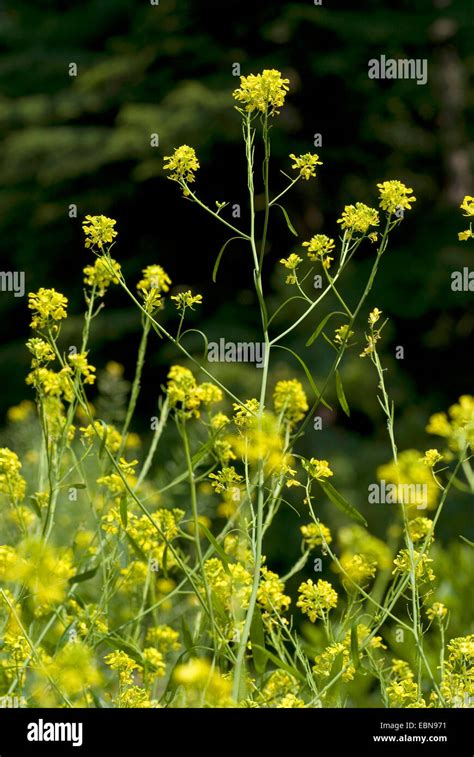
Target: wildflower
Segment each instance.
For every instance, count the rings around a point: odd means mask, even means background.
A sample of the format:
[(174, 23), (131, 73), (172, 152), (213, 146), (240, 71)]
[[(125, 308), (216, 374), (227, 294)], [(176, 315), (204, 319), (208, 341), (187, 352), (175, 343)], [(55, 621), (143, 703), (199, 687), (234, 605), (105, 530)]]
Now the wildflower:
[(83, 352), (69, 355), (68, 360), (71, 365), (76, 371), (78, 375), (82, 375), (85, 384), (94, 384), (96, 378), (95, 374), (96, 368), (87, 362), (87, 352)]
[(367, 357), (371, 355), (375, 352), (376, 348), (377, 341), (381, 338), (380, 336), (380, 332), (377, 331), (372, 334), (366, 336), (367, 345), (366, 346), (359, 356), (363, 358)]
[(286, 268), (292, 272), (287, 276), (286, 281), (287, 284), (297, 284), (297, 279), (296, 272), (297, 268), (302, 261), (302, 259), (296, 254), (292, 252), (287, 259), (281, 259), (280, 262)]
[(19, 583), (23, 583), (28, 587), (30, 598), (34, 605), (34, 615), (39, 616), (46, 614), (52, 610), (55, 605), (59, 604), (64, 600), (69, 585), (68, 580), (74, 573), (70, 550), (59, 550), (39, 540), (32, 538), (28, 538), (21, 543), (16, 553), (15, 561), (10, 567), (6, 579)]
[(435, 619), (439, 621), (443, 620), (447, 614), (447, 608), (443, 603), (439, 602), (435, 602), (426, 610), (426, 614), (430, 621), (434, 621)]
[(197, 393), (199, 398), (202, 403), (209, 405), (218, 403), (222, 401), (223, 397), (223, 393), (221, 389), (213, 383), (209, 382), (204, 382), (197, 386)]
[[(434, 561), (425, 554), (413, 550), (413, 562), (415, 578), (421, 582), (434, 582), (435, 576), (429, 564)], [(411, 573), (412, 569), (412, 561), (409, 549), (402, 549), (394, 560), (393, 563), (395, 567), (393, 571), (394, 575), (398, 573), (405, 574)]]
[(145, 663), (145, 669), (146, 677), (153, 680), (162, 677), (166, 674), (166, 664), (162, 652), (152, 647), (148, 647), (143, 650), (143, 659)]
[(68, 696), (73, 697), (84, 692), (87, 688), (97, 686), (101, 681), (101, 677), (93, 658), (92, 650), (80, 641), (70, 641), (56, 653), (47, 667), (47, 672), (62, 692)]
[(35, 368), (52, 361), (55, 359), (55, 355), (54, 351), (50, 345), (42, 339), (37, 337), (34, 337), (27, 340), (26, 345), (28, 349), (33, 356), (32, 363), (32, 367)]
[(137, 283), (137, 289), (143, 294), (151, 290), (155, 290), (159, 294), (169, 291), (170, 286), (172, 282), (168, 275), (160, 265), (150, 265), (141, 271), (143, 278)]
[(275, 415), (266, 410), (261, 416), (252, 415), (242, 416), (235, 420), (239, 433), (228, 437), (236, 454), (240, 456), (247, 464), (254, 465), (262, 463), (267, 473), (277, 473), (282, 476), (292, 472), (289, 466), (290, 457), (285, 450), (285, 443), (279, 421)]
[(199, 409), (202, 399), (196, 380), (190, 370), (179, 365), (175, 365), (170, 368), (168, 375), (167, 392), (171, 408), (179, 406), (187, 417), (199, 417)]
[(153, 644), (164, 654), (166, 654), (170, 651), (178, 651), (180, 648), (179, 637), (179, 633), (167, 625), (160, 625), (149, 628), (146, 635), (146, 642)]
[(340, 557), (341, 570), (343, 577), (343, 582), (345, 587), (348, 591), (352, 591), (359, 587), (365, 586), (369, 581), (375, 575), (377, 564), (372, 558), (362, 554), (352, 554), (345, 553)]
[(335, 249), (335, 243), (333, 239), (323, 234), (319, 234), (312, 237), (311, 240), (303, 242), (303, 247), (307, 247), (307, 255), (309, 260), (313, 262), (320, 261), (325, 269), (329, 268), (333, 259), (329, 254)]
[(52, 328), (52, 330), (57, 330), (57, 323), (67, 317), (67, 307), (68, 301), (66, 297), (53, 289), (40, 288), (37, 293), (28, 293), (28, 308), (33, 311), (33, 317), (31, 323), (31, 328), (38, 330)]
[[(331, 670), (336, 659), (340, 656), (342, 660), (342, 673), (341, 677), (343, 681), (352, 681), (355, 675), (355, 668), (351, 661), (352, 660), (351, 649), (351, 633), (347, 633), (342, 641), (331, 644), (320, 654), (315, 657), (315, 664), (312, 671), (319, 677), (329, 677)], [(370, 649), (387, 649), (380, 636), (374, 636), (368, 641), (371, 634), (370, 629), (363, 624), (358, 624), (356, 630), (356, 635), (358, 646)], [(364, 654), (364, 650), (360, 649), (360, 655)]]
[(306, 395), (301, 382), (296, 379), (290, 380), (281, 380), (276, 383), (273, 395), (273, 400), (275, 413), (281, 416), (288, 424), (290, 428), (297, 424), (305, 415), (309, 408)]
[(203, 299), (201, 294), (192, 295), (192, 291), (188, 290), (185, 292), (181, 292), (177, 295), (171, 296), (171, 298), (176, 304), (177, 309), (182, 315), (187, 308), (194, 309), (192, 306), (202, 304)]
[(411, 539), (414, 543), (420, 541), (432, 532), (433, 521), (425, 517), (416, 517), (418, 518), (411, 519), (408, 523), (408, 533)]
[(257, 600), (263, 611), (263, 620), (268, 622), (272, 612), (276, 612), (281, 613), (287, 610), (291, 602), (290, 597), (284, 594), (285, 584), (275, 572), (269, 570), (266, 566), (262, 566), (261, 571), (261, 578), (257, 594)]
[(192, 658), (187, 662), (176, 667), (173, 674), (174, 683), (183, 686), (189, 699), (190, 706), (200, 706), (202, 702), (213, 707), (226, 707), (232, 705), (231, 692), (232, 687), (229, 679), (223, 677), (210, 663), (206, 658)]
[(344, 553), (357, 554), (363, 554), (375, 562), (380, 570), (386, 570), (392, 565), (392, 555), (390, 550), (384, 541), (369, 533), (366, 529), (356, 524), (344, 527), (338, 530), (338, 541)]
[(135, 670), (140, 670), (140, 666), (128, 654), (123, 651), (114, 651), (106, 656), (104, 660), (107, 666), (112, 670), (118, 671), (120, 684), (123, 686), (131, 684), (133, 680), (133, 674)]
[(263, 113), (267, 113), (271, 116), (279, 114), (278, 108), (281, 108), (284, 104), (286, 94), (289, 90), (289, 79), (284, 79), (279, 71), (272, 69), (270, 70), (266, 69), (261, 74), (245, 76), (240, 77), (241, 86), (233, 92), (233, 96), (238, 102), (243, 104), (246, 112), (251, 113), (255, 111), (259, 111)]
[(17, 423), (25, 421), (29, 419), (33, 415), (35, 411), (35, 407), (34, 403), (29, 400), (22, 400), (18, 405), (10, 407), (7, 412), (7, 417), (10, 422)]
[(437, 504), (440, 490), (434, 480), (431, 472), (421, 460), (421, 456), (419, 450), (404, 450), (398, 456), (398, 466), (393, 461), (376, 469), (379, 479), (392, 485), (390, 492), (387, 485), (386, 501), (394, 503), (398, 502), (413, 508), (424, 508), (433, 509)]
[(282, 698), (279, 704), (276, 705), (277, 708), (305, 708), (306, 706), (303, 700), (295, 695), (291, 693), (289, 693)]
[(86, 215), (85, 220), (82, 225), (83, 230), (86, 237), (85, 244), (85, 248), (94, 248), (96, 245), (101, 251), (105, 245), (112, 244), (114, 239), (117, 235), (117, 231), (113, 228), (116, 224), (116, 220), (107, 217), (103, 215), (96, 216)]
[(121, 271), (121, 267), (119, 263), (113, 259), (104, 256), (96, 259), (93, 265), (88, 265), (83, 269), (84, 277), (84, 283), (89, 286), (94, 287), (98, 296), (103, 297), (110, 284), (118, 284), (120, 279)]
[(7, 448), (0, 448), (0, 492), (5, 494), (10, 497), (13, 501), (17, 502), (23, 499), (26, 488), (26, 480), (21, 476), (20, 471), (22, 467), (21, 463), (16, 453)]
[(138, 464), (138, 460), (128, 461), (121, 457), (119, 460), (118, 465), (120, 473), (114, 472), (108, 475), (97, 478), (97, 484), (106, 487), (109, 491), (111, 493), (117, 496), (127, 493), (127, 487), (132, 487), (136, 483), (135, 474), (135, 468)]
[(341, 217), (337, 222), (341, 224), (341, 229), (346, 229), (352, 233), (357, 232), (366, 234), (371, 226), (378, 226), (380, 221), (378, 211), (362, 203), (358, 202), (354, 205), (349, 205), (345, 206)]
[(332, 470), (330, 469), (328, 461), (324, 460), (319, 460), (315, 458), (311, 458), (309, 461), (305, 460), (302, 460), (303, 467), (307, 472), (310, 477), (319, 480), (323, 480), (330, 477), (334, 475)]
[(426, 429), (428, 433), (438, 435), (446, 438), (450, 449), (456, 452), (463, 450), (467, 442), (474, 449), (474, 397), (470, 395), (464, 395), (459, 398), (458, 402), (450, 407), (447, 414), (442, 412), (436, 413), (430, 417), (428, 425)]
[(294, 162), (291, 169), (299, 169), (299, 177), (304, 180), (308, 180), (313, 177), (316, 177), (316, 166), (324, 164), (319, 159), (317, 154), (306, 153), (299, 156), (292, 154), (289, 156)]
[(194, 148), (187, 145), (182, 145), (176, 148), (171, 156), (165, 156), (164, 160), (168, 162), (163, 165), (165, 171), (170, 171), (169, 179), (178, 183), (182, 186), (184, 195), (189, 195), (189, 190), (186, 185), (195, 181), (195, 173), (200, 167)]
[(354, 332), (350, 330), (348, 324), (343, 324), (343, 325), (335, 329), (334, 341), (338, 344), (342, 346), (353, 336)]
[(472, 698), (474, 695), (474, 684), (472, 673), (474, 658), (474, 633), (468, 636), (454, 638), (447, 644), (447, 654), (444, 666), (444, 675), (440, 686), (442, 694), (449, 705), (456, 707), (467, 707), (472, 706)]
[(90, 445), (97, 439), (104, 443), (110, 452), (115, 453), (120, 449), (122, 442), (122, 436), (112, 424), (106, 424), (101, 421), (94, 421), (94, 423), (80, 429), (81, 435), (81, 439), (84, 444)]
[(259, 403), (257, 399), (251, 399), (246, 401), (242, 406), (233, 402), (234, 411), (234, 415), (233, 419), (236, 426), (243, 429), (249, 425), (259, 412)]
[(229, 490), (234, 490), (239, 487), (237, 486), (244, 478), (236, 472), (234, 466), (225, 467), (216, 474), (213, 473), (209, 474), (209, 478), (213, 479), (212, 485), (217, 494)]
[(299, 598), (296, 605), (301, 608), (302, 612), (310, 618), (311, 622), (315, 622), (317, 618), (324, 619), (330, 610), (336, 607), (338, 602), (338, 595), (329, 582), (319, 579), (315, 585), (310, 578), (309, 580), (301, 584), (298, 590)]
[(282, 706), (283, 701), (289, 701), (289, 698), (295, 697), (299, 690), (298, 682), (294, 677), (285, 671), (281, 670), (276, 670), (271, 673), (258, 697), (268, 706)]
[(219, 431), (230, 423), (230, 419), (223, 413), (217, 413), (211, 417), (211, 425), (214, 430)]
[(313, 522), (306, 525), (301, 526), (300, 529), (304, 540), (310, 549), (313, 549), (318, 546), (323, 545), (330, 544), (332, 540), (330, 529), (321, 522), (319, 521), (316, 523)]
[(412, 196), (413, 190), (407, 187), (401, 182), (397, 180), (390, 180), (376, 185), (379, 190), (380, 200), (380, 205), (381, 209), (387, 211), (389, 214), (394, 213), (398, 210), (411, 210), (411, 203), (415, 202), (416, 198)]
[[(461, 202), (460, 208), (464, 211), (463, 215), (467, 217), (474, 217), (474, 197), (469, 196), (465, 196), (462, 203)], [(458, 237), (460, 241), (465, 241), (470, 238), (474, 237), (474, 233), (472, 230), (472, 226), (470, 223), (469, 229), (458, 233)]]
[(368, 318), (368, 322), (370, 326), (374, 326), (378, 321), (379, 320), (381, 315), (382, 315), (382, 311), (380, 310), (376, 307), (370, 313)]

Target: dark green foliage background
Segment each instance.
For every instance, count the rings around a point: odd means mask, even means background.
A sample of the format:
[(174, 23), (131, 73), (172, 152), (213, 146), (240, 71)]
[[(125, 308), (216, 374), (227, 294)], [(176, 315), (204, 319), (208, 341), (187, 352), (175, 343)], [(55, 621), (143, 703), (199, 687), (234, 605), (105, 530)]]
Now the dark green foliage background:
[[(259, 339), (259, 317), (252, 289), (249, 251), (239, 243), (227, 248), (216, 285), (209, 282), (215, 258), (225, 238), (222, 229), (183, 198), (162, 173), (162, 157), (183, 142), (195, 146), (201, 162), (196, 189), (212, 205), (217, 198), (246, 207), (245, 174), (238, 116), (230, 94), (239, 81), (232, 76), (232, 63), (239, 62), (243, 74), (279, 67), (291, 80), (291, 95), (273, 130), (271, 179), (276, 193), (285, 183), (278, 169), (289, 170), (288, 153), (312, 151), (314, 133), (322, 133), (322, 165), (317, 182), (301, 183), (285, 204), (302, 241), (320, 231), (334, 236), (341, 206), (356, 200), (376, 204), (376, 181), (397, 177), (413, 188), (418, 200), (391, 242), (368, 306), (379, 306), (390, 319), (383, 346), (390, 390), (396, 401), (399, 448), (437, 446), (423, 431), (429, 414), (453, 404), (460, 394), (472, 392), (472, 293), (452, 293), (450, 273), (472, 264), (472, 244), (457, 242), (457, 232), (465, 227), (458, 205), (465, 194), (474, 194), (472, 168), (474, 25), (471, 0), (415, 0), (348, 2), (269, 2), (161, 0), (157, 7), (144, 0), (86, 0), (80, 3), (7, 0), (0, 11), (0, 231), (3, 270), (25, 270), (28, 291), (51, 285), (69, 296), (71, 317), (64, 331), (65, 345), (77, 342), (82, 308), (81, 270), (91, 257), (84, 251), (80, 220), (87, 213), (116, 217), (120, 237), (114, 253), (132, 283), (138, 280), (141, 268), (153, 262), (164, 266), (174, 282), (204, 294), (205, 304), (198, 314), (200, 327), (212, 337), (238, 340)], [(331, 460), (341, 488), (367, 514), (366, 487), (374, 479), (376, 466), (390, 458), (373, 372), (358, 358), (359, 346), (345, 359), (342, 374), (353, 416), (348, 420), (340, 412), (324, 413), (325, 433), (307, 432), (301, 451)], [(24, 345), (29, 319), (25, 299), (0, 294), (2, 386), (1, 411), (30, 394), (23, 382), (29, 359)], [(129, 380), (137, 346), (139, 319), (120, 292), (112, 292), (93, 330), (91, 360), (100, 370), (110, 358), (125, 363)], [(380, 56), (428, 58), (430, 80), (425, 87), (410, 81), (371, 81), (367, 75), (367, 60)], [(299, 248), (280, 215), (274, 215), (266, 262), (270, 307), (274, 308), (286, 291), (279, 258)], [(169, 362), (177, 358), (175, 351), (152, 339), (136, 430), (145, 431)], [(330, 364), (330, 349), (323, 343), (307, 349), (303, 344), (319, 317), (294, 334), (287, 345), (301, 352), (318, 381)], [(355, 302), (374, 255), (368, 246), (348, 272), (344, 285), (350, 301)], [(222, 373), (244, 397), (254, 395), (259, 370), (226, 368)], [(466, 532), (467, 497), (457, 496), (443, 531), (447, 538)], [(273, 380), (301, 373), (282, 351), (275, 364)], [(150, 147), (150, 134), (159, 133), (160, 148)], [(404, 346), (405, 360), (395, 360), (395, 346)], [(78, 219), (69, 218), (69, 204), (78, 205)], [(78, 77), (68, 76), (69, 64), (77, 63)], [(163, 316), (170, 328), (174, 315), (170, 307)], [(188, 345), (198, 353), (203, 346), (197, 341)], [(273, 557), (278, 562), (280, 548), (276, 539)], [(301, 311), (289, 307), (288, 320)], [(377, 511), (370, 520), (384, 520)]]

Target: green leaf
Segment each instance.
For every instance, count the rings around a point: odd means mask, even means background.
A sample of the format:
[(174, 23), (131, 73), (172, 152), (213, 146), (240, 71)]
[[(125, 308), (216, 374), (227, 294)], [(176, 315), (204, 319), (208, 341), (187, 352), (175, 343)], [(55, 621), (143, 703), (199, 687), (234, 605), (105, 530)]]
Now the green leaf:
[(259, 650), (265, 649), (265, 639), (264, 630), (260, 608), (257, 606), (254, 611), (250, 629), (250, 638), (252, 650), (252, 656), (256, 672), (260, 675), (264, 673), (268, 659), (266, 655)]
[(292, 234), (297, 237), (299, 236), (298, 233), (293, 226), (290, 220), (287, 212), (285, 208), (281, 205), (277, 203), (274, 203), (276, 207), (279, 207), (282, 211), (289, 229)]
[(313, 333), (309, 338), (306, 343), (306, 347), (309, 347), (318, 337), (330, 319), (335, 315), (346, 315), (339, 311), (334, 311), (325, 316), (321, 321)]
[(221, 558), (223, 563), (224, 570), (230, 577), (231, 573), (229, 567), (229, 563), (228, 558), (223, 548), (217, 541), (213, 535), (210, 531), (204, 524), (200, 523), (199, 525), (199, 529), (202, 530), (207, 538)]
[(272, 653), (267, 649), (256, 644), (256, 648), (264, 655), (273, 662), (279, 668), (285, 671), (296, 678), (301, 682), (305, 682), (306, 678), (294, 667), (288, 664)]
[(144, 562), (148, 562), (148, 559), (144, 552), (141, 549), (133, 537), (127, 532), (125, 534), (128, 541), (139, 558), (143, 560)]
[(231, 241), (242, 238), (235, 235), (235, 237), (230, 238), (224, 243), (219, 252), (215, 262), (212, 274), (212, 280), (215, 284), (217, 274), (222, 257), (225, 250), (228, 245)]
[(366, 520), (356, 508), (347, 502), (343, 496), (328, 482), (319, 480), (318, 482), (326, 495), (336, 506), (354, 520), (360, 524), (366, 526), (368, 525)]
[(98, 565), (93, 568), (81, 574), (77, 574), (68, 579), (69, 584), (72, 585), (86, 581), (94, 577), (96, 574), (99, 566)]
[(339, 402), (344, 412), (348, 416), (350, 416), (350, 411), (344, 391), (342, 381), (340, 374), (337, 369), (335, 373), (336, 381), (336, 391)]
[(461, 535), (460, 534), (460, 539), (470, 546), (474, 548), (474, 542), (471, 541), (465, 537)]
[(121, 498), (119, 507), (120, 511), (120, 515), (122, 524), (125, 529), (127, 528), (128, 520), (127, 501), (127, 497), (124, 493)]
[(303, 368), (304, 371), (312, 389), (318, 401), (322, 403), (327, 409), (332, 410), (332, 408), (324, 399), (321, 393), (316, 386), (308, 368), (306, 364), (302, 358), (295, 352), (291, 348), (276, 344), (274, 348), (282, 349), (289, 352), (296, 358)]
[(183, 615), (181, 618), (181, 626), (183, 642), (185, 647), (188, 652), (191, 652), (195, 645), (189, 626)]
[(359, 649), (357, 629), (357, 621), (354, 621), (351, 630), (351, 650), (352, 662), (356, 671), (360, 666), (361, 662), (359, 653)]

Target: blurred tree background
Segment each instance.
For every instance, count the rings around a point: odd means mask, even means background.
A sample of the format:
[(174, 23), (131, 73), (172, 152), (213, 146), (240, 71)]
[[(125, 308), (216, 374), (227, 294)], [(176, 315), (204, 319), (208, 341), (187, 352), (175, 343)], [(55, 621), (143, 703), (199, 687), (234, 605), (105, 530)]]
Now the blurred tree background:
[[(367, 306), (380, 306), (390, 319), (382, 345), (389, 389), (396, 400), (399, 448), (437, 446), (423, 431), (429, 414), (447, 407), (473, 388), (470, 371), (474, 315), (471, 293), (452, 292), (450, 274), (472, 263), (472, 244), (457, 242), (457, 232), (465, 227), (458, 205), (465, 194), (474, 194), (472, 137), (474, 108), (472, 77), (474, 70), (472, 0), (366, 0), (362, 2), (268, 2), (161, 0), (157, 6), (145, 0), (87, 0), (73, 4), (60, 0), (5, 0), (0, 11), (0, 174), (0, 228), (3, 270), (25, 271), (27, 292), (51, 285), (69, 296), (71, 317), (65, 331), (66, 344), (77, 343), (82, 309), (82, 269), (90, 259), (83, 247), (81, 220), (88, 213), (116, 217), (119, 236), (114, 252), (130, 282), (138, 281), (143, 266), (161, 263), (175, 283), (204, 294), (204, 304), (194, 319), (212, 337), (240, 340), (259, 339), (259, 320), (252, 293), (249, 252), (239, 243), (227, 249), (215, 285), (210, 280), (215, 257), (226, 238), (221, 227), (184, 200), (162, 172), (162, 158), (183, 142), (196, 148), (201, 164), (196, 186), (200, 195), (212, 205), (216, 199), (241, 204), (245, 224), (245, 173), (239, 123), (230, 92), (239, 84), (231, 72), (237, 62), (243, 75), (277, 67), (291, 80), (291, 93), (273, 129), (271, 177), (275, 191), (285, 185), (279, 169), (289, 171), (289, 153), (314, 151), (314, 134), (322, 135), (322, 146), (316, 150), (324, 162), (315, 181), (300, 183), (285, 204), (300, 238), (291, 237), (282, 216), (275, 215), (266, 259), (267, 287), (273, 308), (286, 290), (280, 260), (318, 231), (336, 236), (336, 221), (344, 204), (359, 201), (376, 204), (376, 182), (396, 177), (412, 187), (418, 200), (393, 238)], [(376, 398), (376, 381), (356, 346), (341, 370), (353, 415), (324, 411), (325, 435), (309, 431), (302, 443), (303, 453), (329, 458), (354, 505), (366, 509), (367, 482), (374, 480), (376, 466), (390, 458), (383, 419)], [(2, 413), (31, 392), (23, 383), (30, 359), (24, 346), (29, 320), (26, 299), (1, 292)], [(91, 361), (100, 369), (111, 359), (133, 366), (139, 333), (139, 319), (120, 292), (109, 293), (105, 310), (93, 325)], [(149, 352), (139, 410), (145, 432), (174, 350), (154, 339)], [(367, 61), (380, 56), (428, 59), (429, 81), (422, 87), (412, 80), (369, 80)], [(317, 380), (329, 365), (331, 354), (326, 344), (305, 348), (304, 342), (321, 315), (293, 335), (288, 345), (302, 352)], [(344, 289), (354, 302), (371, 264), (371, 249), (365, 249), (347, 272)], [(259, 370), (222, 366), (222, 372), (244, 396), (254, 396)], [(445, 535), (465, 534), (465, 497), (458, 498)], [(302, 373), (281, 351), (272, 380)], [(170, 307), (162, 316), (171, 328), (174, 315)], [(202, 344), (189, 338), (189, 348), (200, 354)], [(394, 359), (397, 345), (404, 346), (404, 360)], [(159, 134), (159, 147), (151, 147), (151, 135)], [(77, 218), (70, 218), (70, 206), (77, 206)], [(288, 320), (301, 311), (288, 308)]]

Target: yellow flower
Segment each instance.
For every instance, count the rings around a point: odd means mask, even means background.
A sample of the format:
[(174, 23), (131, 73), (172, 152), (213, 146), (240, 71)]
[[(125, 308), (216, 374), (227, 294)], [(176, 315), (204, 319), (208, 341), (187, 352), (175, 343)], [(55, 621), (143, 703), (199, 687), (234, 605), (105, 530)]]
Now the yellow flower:
[(47, 667), (47, 671), (61, 691), (68, 696), (73, 697), (84, 692), (84, 690), (98, 685), (102, 680), (93, 658), (92, 650), (80, 641), (68, 642), (53, 658), (51, 662)]
[(423, 539), (431, 532), (433, 521), (427, 518), (423, 517), (419, 517), (409, 520), (408, 525), (408, 533), (412, 541), (415, 542), (421, 541)]
[(83, 352), (69, 355), (68, 360), (71, 365), (76, 371), (78, 375), (83, 375), (84, 383), (89, 384), (93, 384), (96, 378), (95, 374), (96, 368), (87, 362), (87, 352)]
[(159, 294), (169, 291), (170, 286), (172, 282), (168, 275), (160, 265), (150, 265), (143, 269), (142, 272), (143, 278), (138, 282), (137, 287), (138, 290), (143, 293), (152, 290)]
[(300, 530), (308, 547), (312, 549), (318, 546), (332, 543), (332, 537), (329, 528), (320, 522), (316, 523), (313, 522), (306, 525), (301, 526)]
[(43, 364), (47, 364), (55, 359), (55, 353), (51, 346), (41, 338), (33, 337), (26, 341), (26, 346), (33, 356), (32, 362), (31, 364), (33, 368), (39, 367)]
[(443, 620), (447, 614), (447, 608), (443, 603), (439, 602), (434, 602), (431, 607), (426, 610), (426, 614), (429, 620), (433, 621), (436, 619), (439, 621)]
[(98, 296), (103, 297), (110, 284), (118, 284), (121, 273), (121, 267), (119, 263), (113, 259), (104, 256), (96, 259), (93, 265), (88, 265), (83, 269), (84, 277), (84, 283), (89, 286), (96, 287), (96, 292)]
[(474, 397), (470, 395), (464, 395), (459, 398), (458, 402), (450, 407), (448, 411), (449, 417), (444, 413), (435, 413), (430, 419), (426, 429), (428, 433), (433, 434), (447, 438), (450, 449), (458, 452), (464, 448), (467, 442), (474, 449)]
[(443, 459), (443, 455), (439, 453), (438, 449), (430, 449), (426, 451), (425, 450), (425, 454), (422, 460), (428, 467), (432, 468), (439, 462)]
[(305, 415), (309, 408), (306, 395), (301, 382), (296, 379), (278, 381), (275, 387), (273, 395), (273, 400), (275, 413), (283, 418), (291, 428), (301, 420)]
[(354, 332), (350, 330), (348, 324), (343, 324), (343, 325), (335, 329), (334, 341), (341, 346), (349, 340), (353, 336)]
[(248, 427), (254, 420), (259, 411), (259, 403), (257, 399), (251, 399), (246, 401), (242, 406), (233, 402), (234, 411), (234, 415), (233, 419), (236, 426), (240, 428)]
[(342, 229), (346, 229), (351, 232), (357, 232), (366, 234), (370, 226), (378, 226), (380, 221), (378, 211), (362, 203), (358, 202), (354, 205), (349, 205), (345, 206), (341, 217), (337, 222), (341, 224)]
[(298, 590), (299, 596), (297, 606), (301, 608), (302, 612), (310, 618), (311, 622), (315, 622), (317, 618), (321, 619), (325, 618), (330, 610), (336, 607), (338, 602), (338, 595), (329, 582), (319, 579), (315, 585), (310, 578), (309, 580), (301, 584)]
[(302, 462), (303, 468), (308, 472), (309, 476), (317, 480), (323, 480), (330, 477), (334, 475), (332, 470), (330, 469), (328, 461), (324, 460), (319, 460), (311, 457), (309, 461), (303, 459)]
[(188, 195), (189, 191), (185, 185), (195, 181), (195, 173), (200, 167), (194, 148), (187, 145), (182, 145), (176, 148), (171, 156), (165, 156), (163, 160), (168, 162), (164, 164), (164, 170), (171, 172), (168, 178), (178, 183), (182, 186), (184, 195)]
[(391, 499), (392, 503), (402, 503), (411, 508), (421, 509), (425, 508), (432, 509), (437, 505), (440, 491), (429, 469), (422, 461), (419, 450), (404, 450), (398, 456), (398, 465), (392, 461), (385, 465), (380, 466), (376, 471), (379, 479), (392, 484), (393, 494), (389, 492), (387, 486), (387, 503)]
[(319, 159), (317, 154), (306, 153), (299, 156), (292, 154), (289, 156), (294, 162), (291, 169), (299, 169), (299, 177), (304, 180), (308, 180), (313, 177), (316, 177), (316, 166), (324, 164)]
[(22, 465), (16, 453), (7, 448), (0, 448), (0, 492), (6, 494), (15, 502), (23, 499), (26, 488), (26, 480), (21, 476), (20, 472)]
[(370, 313), (368, 318), (368, 322), (370, 326), (374, 326), (378, 321), (379, 320), (381, 315), (382, 315), (382, 311), (380, 310), (376, 307)]
[(466, 195), (464, 198), (460, 206), (463, 211), (465, 216), (470, 217), (474, 216), (474, 197)]
[(344, 527), (338, 530), (338, 541), (343, 551), (347, 553), (358, 554), (362, 553), (375, 562), (380, 570), (386, 570), (392, 565), (392, 556), (389, 548), (382, 540), (374, 536), (361, 526), (353, 525)]
[(400, 209), (407, 210), (411, 210), (411, 203), (415, 202), (416, 198), (412, 196), (413, 190), (407, 187), (401, 182), (397, 180), (391, 180), (377, 184), (380, 196), (380, 207), (389, 213), (393, 213)]
[(33, 415), (35, 411), (35, 407), (34, 403), (29, 400), (22, 400), (18, 405), (10, 407), (7, 412), (7, 417), (9, 421), (14, 423), (26, 421)]
[(303, 242), (303, 247), (307, 247), (307, 255), (309, 260), (313, 262), (320, 261), (325, 269), (329, 268), (333, 259), (329, 254), (335, 249), (335, 243), (333, 239), (323, 234), (319, 234), (312, 237), (311, 240)]
[(188, 706), (200, 706), (204, 704), (215, 707), (227, 707), (232, 705), (231, 692), (232, 687), (229, 679), (223, 677), (218, 671), (207, 659), (199, 658), (192, 658), (187, 662), (176, 667), (174, 671), (173, 678), (175, 683), (184, 687), (188, 700)]
[(177, 295), (171, 296), (171, 300), (174, 301), (179, 312), (183, 313), (187, 308), (194, 309), (192, 306), (202, 304), (203, 299), (201, 294), (192, 295), (192, 291), (188, 290), (185, 292), (181, 292)]
[(96, 216), (86, 215), (85, 220), (82, 225), (83, 230), (86, 237), (85, 244), (85, 248), (93, 248), (96, 246), (101, 250), (106, 244), (112, 244), (114, 239), (118, 235), (114, 228), (116, 221), (103, 215)]
[(195, 378), (190, 370), (182, 366), (175, 365), (170, 368), (168, 375), (167, 392), (171, 408), (178, 407), (189, 417), (199, 417), (199, 409), (200, 405), (203, 400), (203, 392), (200, 392)]
[(270, 70), (266, 69), (261, 74), (245, 76), (240, 77), (241, 86), (232, 93), (236, 100), (244, 105), (244, 109), (249, 113), (256, 111), (267, 113), (271, 116), (275, 115), (279, 113), (278, 109), (284, 105), (285, 97), (289, 89), (289, 79), (284, 79), (279, 71), (272, 69)]
[[(415, 577), (421, 582), (434, 582), (435, 576), (429, 564), (434, 561), (425, 554), (413, 550), (413, 561)], [(412, 564), (410, 556), (410, 551), (407, 549), (402, 549), (394, 560), (393, 563), (395, 567), (393, 571), (394, 575), (398, 573), (405, 574), (409, 574), (412, 569)]]
[(213, 473), (209, 474), (209, 478), (213, 480), (212, 485), (217, 494), (226, 491), (234, 491), (239, 489), (238, 485), (244, 478), (236, 472), (234, 466), (228, 466), (230, 467), (225, 467), (216, 474)]
[(345, 553), (341, 556), (340, 560), (343, 583), (347, 591), (351, 592), (356, 590), (358, 586), (364, 587), (375, 574), (376, 570), (377, 564), (372, 558), (364, 554), (355, 554)]
[(37, 293), (28, 293), (28, 308), (33, 311), (33, 316), (30, 327), (37, 330), (50, 327), (57, 330), (57, 323), (67, 317), (67, 307), (68, 301), (66, 297), (53, 289), (40, 288)]
[(121, 685), (128, 685), (132, 683), (133, 679), (133, 672), (142, 668), (128, 655), (122, 651), (114, 651), (106, 656), (104, 660), (107, 666), (112, 670), (118, 671), (120, 681)]

